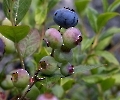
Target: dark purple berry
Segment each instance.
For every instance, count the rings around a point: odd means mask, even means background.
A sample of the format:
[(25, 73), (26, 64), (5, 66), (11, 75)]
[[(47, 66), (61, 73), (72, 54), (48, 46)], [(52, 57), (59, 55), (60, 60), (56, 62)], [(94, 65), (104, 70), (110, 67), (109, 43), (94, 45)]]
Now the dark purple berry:
[(46, 56), (42, 58), (39, 63), (40, 65), (41, 70), (42, 74), (46, 75), (50, 75), (54, 74), (55, 70), (56, 72), (57, 67), (57, 63), (53, 57), (49, 56)]
[(3, 56), (5, 51), (5, 45), (2, 39), (0, 37), (0, 60)]
[(70, 29), (69, 27), (63, 35), (64, 46), (67, 48), (71, 49), (78, 45), (82, 40), (82, 36), (80, 30), (76, 28), (72, 27)]
[(54, 28), (49, 28), (51, 29), (46, 30), (45, 34), (45, 38), (44, 39), (47, 44), (47, 46), (49, 46), (53, 48), (54, 49), (60, 48), (63, 43), (63, 40), (61, 35), (59, 31)]
[(67, 28), (76, 26), (78, 22), (78, 17), (74, 10), (72, 8), (71, 10), (68, 8), (62, 8), (60, 9), (59, 9), (54, 13), (54, 17), (53, 18), (56, 24), (58, 24), (60, 27)]
[(63, 63), (60, 68), (60, 70), (61, 74), (65, 76), (69, 76), (73, 74), (74, 72), (74, 66), (69, 63), (64, 63), (66, 64)]

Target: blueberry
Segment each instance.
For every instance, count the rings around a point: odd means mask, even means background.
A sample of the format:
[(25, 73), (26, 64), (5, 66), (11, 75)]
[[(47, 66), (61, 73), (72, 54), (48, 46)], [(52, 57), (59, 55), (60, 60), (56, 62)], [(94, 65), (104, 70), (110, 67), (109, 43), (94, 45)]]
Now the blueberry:
[(52, 94), (50, 93), (46, 93), (39, 95), (37, 99), (38, 100), (58, 100), (58, 98)]
[(5, 44), (1, 38), (0, 39), (0, 60), (3, 56), (5, 51)]
[(67, 28), (76, 26), (78, 22), (78, 17), (74, 10), (73, 9), (71, 10), (68, 8), (60, 8), (62, 9), (58, 9), (54, 14), (54, 17), (53, 18), (56, 24), (58, 24), (60, 27)]
[(71, 49), (69, 52), (64, 52), (58, 49), (56, 49), (54, 53), (54, 56), (55, 60), (61, 63), (66, 62), (71, 62), (73, 59), (73, 53)]
[(14, 86), (11, 79), (13, 77), (10, 75), (6, 75), (6, 77), (1, 83), (1, 87), (6, 90), (11, 89), (14, 87)]
[(63, 40), (61, 35), (59, 31), (54, 28), (51, 28), (47, 30), (46, 29), (45, 36), (44, 40), (46, 41), (47, 45), (53, 48), (54, 49), (60, 48), (63, 43)]
[(82, 40), (82, 35), (79, 29), (72, 27), (70, 27), (70, 29), (69, 27), (63, 35), (64, 49), (66, 48), (64, 47), (71, 49), (78, 45)]
[(12, 80), (14, 86), (20, 88), (24, 88), (29, 84), (29, 80), (30, 78), (29, 74), (26, 70), (22, 69), (17, 69), (19, 70), (12, 71), (11, 75), (12, 75), (11, 81)]
[(43, 68), (41, 70), (42, 74), (46, 75), (50, 75), (54, 74), (55, 70), (56, 72), (57, 67), (57, 63), (53, 57), (49, 56), (46, 56), (42, 58), (39, 63), (40, 64), (40, 68)]
[(63, 63), (60, 68), (60, 70), (61, 74), (65, 76), (69, 76), (73, 74), (74, 72), (74, 66), (69, 63)]

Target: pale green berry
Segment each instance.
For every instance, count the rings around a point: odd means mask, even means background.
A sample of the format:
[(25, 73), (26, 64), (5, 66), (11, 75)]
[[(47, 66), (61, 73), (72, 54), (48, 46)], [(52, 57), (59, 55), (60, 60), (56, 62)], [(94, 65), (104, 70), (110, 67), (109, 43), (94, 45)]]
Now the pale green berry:
[(18, 69), (18, 70), (13, 71), (11, 75), (12, 75), (12, 81), (15, 87), (20, 88), (24, 88), (29, 84), (29, 80), (30, 78), (29, 74), (26, 70), (22, 69)]
[(40, 65), (42, 74), (46, 75), (50, 75), (54, 74), (55, 70), (56, 72), (57, 67), (57, 63), (53, 57), (49, 56), (46, 56), (42, 58), (39, 63)]
[(14, 86), (12, 80), (11, 81), (12, 76), (10, 75), (6, 75), (6, 77), (1, 83), (1, 87), (6, 90), (8, 89), (12, 89)]
[(60, 48), (62, 46), (63, 42), (63, 40), (60, 32), (54, 28), (49, 28), (51, 29), (46, 30), (45, 34), (45, 38), (44, 39), (48, 46), (49, 46), (54, 49)]
[(54, 56), (55, 60), (61, 63), (66, 62), (71, 62), (73, 59), (73, 53), (71, 49), (69, 52), (64, 52), (58, 49), (56, 49), (54, 53)]
[(67, 48), (71, 49), (78, 45), (82, 40), (82, 35), (79, 29), (72, 27), (70, 27), (70, 29), (69, 27), (63, 35), (64, 46)]

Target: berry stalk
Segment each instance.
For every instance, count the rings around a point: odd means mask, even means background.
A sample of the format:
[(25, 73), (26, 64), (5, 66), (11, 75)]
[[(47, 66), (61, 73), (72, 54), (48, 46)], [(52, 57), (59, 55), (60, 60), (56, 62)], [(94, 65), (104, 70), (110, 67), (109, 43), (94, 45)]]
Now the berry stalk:
[(41, 69), (38, 69), (35, 73), (33, 78), (32, 76), (32, 81), (33, 79), (32, 84), (30, 81), (30, 84), (27, 90), (23, 95), (23, 97), (22, 95), (20, 99), (18, 97), (18, 100), (23, 100), (24, 100), (24, 99), (27, 94), (31, 89), (34, 84), (38, 81), (44, 80), (45, 78), (46, 77), (42, 78), (38, 78), (38, 73), (39, 73)]

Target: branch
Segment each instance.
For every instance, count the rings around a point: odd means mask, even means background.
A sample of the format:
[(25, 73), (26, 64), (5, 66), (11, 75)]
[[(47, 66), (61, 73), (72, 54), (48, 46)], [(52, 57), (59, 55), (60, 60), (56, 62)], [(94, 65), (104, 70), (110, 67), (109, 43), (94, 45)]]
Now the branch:
[(45, 76), (44, 78), (40, 78), (38, 77), (38, 73), (39, 73), (41, 69), (37, 70), (35, 73), (33, 78), (32, 76), (32, 84), (31, 82), (27, 90), (23, 95), (24, 96), (20, 96), (22, 97), (17, 99), (19, 100), (24, 100), (24, 99), (27, 94), (31, 89), (33, 85), (37, 82), (45, 79)]

